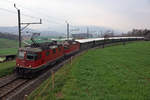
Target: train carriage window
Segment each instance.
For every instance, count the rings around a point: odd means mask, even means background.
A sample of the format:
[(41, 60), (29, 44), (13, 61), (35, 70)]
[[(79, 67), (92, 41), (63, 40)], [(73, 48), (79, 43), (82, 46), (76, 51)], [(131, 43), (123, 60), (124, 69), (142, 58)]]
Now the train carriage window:
[(53, 49), (53, 54), (57, 53), (56, 52), (56, 49)]

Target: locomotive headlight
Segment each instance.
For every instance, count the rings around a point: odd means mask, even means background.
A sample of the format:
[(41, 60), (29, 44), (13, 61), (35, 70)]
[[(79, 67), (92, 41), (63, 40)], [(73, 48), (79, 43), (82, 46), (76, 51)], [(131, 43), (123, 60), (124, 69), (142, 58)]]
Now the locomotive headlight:
[(33, 66), (29, 65), (29, 69), (30, 68)]

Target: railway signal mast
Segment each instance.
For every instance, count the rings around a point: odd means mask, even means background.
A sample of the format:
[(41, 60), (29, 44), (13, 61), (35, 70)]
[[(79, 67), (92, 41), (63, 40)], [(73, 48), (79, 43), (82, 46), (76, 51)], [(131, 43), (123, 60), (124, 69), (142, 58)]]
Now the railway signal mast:
[[(18, 25), (19, 39), (19, 48), (21, 48), (21, 40), (22, 42), (21, 36), (21, 32), (31, 24), (42, 24), (42, 20), (40, 18), (40, 22), (28, 23), (21, 23), (21, 15), (20, 17), (21, 13), (20, 15), (20, 9), (17, 8), (15, 3), (14, 6), (17, 10), (18, 14)], [(27, 25), (25, 26), (24, 26), (21, 30), (21, 25)]]

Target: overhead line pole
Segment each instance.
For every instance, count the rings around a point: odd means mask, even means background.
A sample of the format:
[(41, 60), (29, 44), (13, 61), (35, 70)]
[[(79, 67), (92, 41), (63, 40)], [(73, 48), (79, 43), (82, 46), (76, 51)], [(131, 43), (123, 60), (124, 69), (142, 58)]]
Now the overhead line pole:
[(22, 31), (31, 24), (42, 24), (42, 19), (40, 19), (40, 22), (27, 23), (21, 23), (21, 25), (27, 25), (20, 30)]
[(67, 28), (67, 40), (69, 40), (69, 24), (66, 20)]
[(36, 22), (30, 23), (21, 23), (22, 25), (27, 24), (25, 25), (30, 24), (42, 24), (42, 20), (40, 18), (40, 22)]
[(19, 48), (21, 48), (21, 39), (22, 41), (21, 36), (21, 22), (20, 18), (21, 20), (20, 13), (20, 9), (18, 9), (18, 27), (19, 31), (18, 29), (19, 33)]
[(67, 23), (67, 38), (69, 41), (69, 23)]
[[(25, 28), (31, 24), (42, 24), (42, 20), (40, 18), (40, 22), (30, 23), (21, 23), (21, 15), (20, 17), (21, 13), (20, 15), (20, 9), (17, 8), (15, 4), (14, 3), (14, 7), (17, 9), (18, 15), (18, 25), (19, 39), (19, 48), (21, 48), (21, 41), (22, 41), (21, 37), (21, 33)], [(21, 29), (21, 25), (26, 25), (26, 26)]]
[(14, 3), (14, 7), (17, 9), (18, 15), (18, 26), (19, 38), (19, 48), (21, 48), (21, 22), (20, 18), (21, 20), (20, 13), (20, 9), (17, 8), (15, 4)]
[(87, 38), (89, 38), (89, 28), (87, 26)]

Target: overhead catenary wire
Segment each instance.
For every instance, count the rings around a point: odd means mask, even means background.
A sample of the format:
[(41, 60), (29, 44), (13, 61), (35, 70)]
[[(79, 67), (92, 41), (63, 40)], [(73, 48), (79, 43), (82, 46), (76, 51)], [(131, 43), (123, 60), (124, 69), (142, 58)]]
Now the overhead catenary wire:
[[(55, 21), (52, 21), (44, 17), (44, 18), (42, 18), (42, 20), (45, 20), (47, 23), (51, 23), (51, 24), (54, 23), (54, 24), (57, 24), (60, 25), (61, 24)], [(6, 12), (10, 12), (10, 13), (17, 14), (17, 12), (13, 11), (12, 10), (6, 9), (5, 8), (0, 8), (0, 10), (6, 11)], [(30, 17), (30, 18), (34, 18), (34, 19), (41, 19), (40, 17), (34, 17), (35, 16), (27, 15), (27, 14), (23, 14), (23, 13), (21, 13), (22, 16)], [(47, 17), (51, 17), (51, 16), (48, 16), (46, 15)], [(34, 10), (33, 12), (35, 12)], [(41, 15), (43, 15), (42, 13)], [(30, 10), (28, 9), (30, 11)], [(63, 25), (65, 24), (65, 23)], [(40, 12), (41, 13), (41, 12)], [(62, 24), (62, 23), (61, 23)]]
[(0, 10), (5, 11), (10, 13), (17, 14), (17, 12), (9, 10), (4, 8), (0, 8)]
[[(18, 13), (16, 11), (8, 10), (10, 9), (0, 8), (0, 10), (11, 13), (16, 14)], [(36, 19), (42, 19), (39, 17), (35, 17), (30, 15), (24, 14), (20, 14), (23, 16)], [(47, 22), (52, 24), (52, 23), (57, 24), (61, 24), (63, 23), (59, 23), (54, 21), (50, 21), (49, 19), (41, 18)]]
[[(53, 16), (48, 15), (44, 13), (43, 12), (45, 11), (40, 12), (42, 11), (33, 10), (27, 7), (25, 7), (19, 4), (19, 6), (25, 10), (29, 10), (27, 11), (38, 14), (38, 16), (39, 16), (39, 13), (41, 17), (38, 17), (33, 16), (25, 14), (20, 13), (22, 14), (21, 15), (31, 18), (38, 19), (40, 19), (43, 18), (41, 19), (46, 21), (46, 23), (53, 24), (57, 25), (55, 24), (61, 25), (65, 25), (64, 20), (65, 22), (65, 19), (57, 18)], [(54, 21), (50, 20), (50, 18), (53, 18), (61, 21), (64, 23), (57, 22), (53, 20)], [(7, 0), (2, 0), (9, 3), (14, 4), (15, 2)], [(70, 27), (74, 27), (76, 26), (72, 26)], [(14, 10), (13, 13), (15, 13)], [(18, 5), (18, 4), (17, 3), (17, 5)], [(9, 11), (9, 10), (8, 9), (8, 11)], [(10, 10), (10, 12), (11, 12), (11, 11)], [(16, 12), (16, 14), (17, 14), (17, 13)], [(44, 16), (41, 16), (42, 15)], [(47, 17), (47, 18), (46, 19), (46, 17)]]
[[(44, 13), (46, 11), (43, 10), (44, 11), (34, 10), (30, 8), (29, 8), (17, 3), (17, 4), (20, 8), (24, 8), (22, 9), (29, 11), (30, 13), (31, 11), (33, 15), (33, 12), (35, 14), (39, 14), (35, 16), (39, 16), (41, 17), (36, 17), (29, 15), (25, 14), (21, 14), (21, 15), (25, 15), (24, 16), (36, 19), (38, 19), (42, 18), (42, 20), (46, 22), (43, 23), (47, 23), (55, 25), (65, 25), (65, 19), (59, 18), (57, 18), (53, 16), (48, 15)], [(4, 0), (3, 1), (13, 4), (16, 3), (14, 1)], [(78, 27), (78, 25), (72, 25), (72, 24), (71, 22), (70, 27)], [(51, 18), (54, 19), (61, 21), (63, 23), (57, 22), (59, 21), (50, 20)], [(43, 9), (39, 9), (41, 10)]]
[[(23, 9), (33, 13), (35, 13), (38, 14), (39, 17), (39, 13), (40, 15), (45, 15), (42, 17), (42, 19), (49, 20), (49, 22), (52, 22), (56, 24), (60, 24), (59, 22), (56, 22), (56, 21), (51, 21), (48, 19), (47, 18), (54, 18), (54, 19), (60, 20), (64, 22), (64, 19), (61, 19), (61, 18), (56, 18), (57, 17), (49, 16), (49, 15), (47, 15), (47, 14), (43, 13), (44, 11), (43, 12), (37, 11), (37, 10), (36, 11), (31, 9), (31, 8), (25, 7), (19, 4), (19, 7), (23, 8)], [(25, 16), (27, 16), (27, 17), (31, 17), (31, 18), (38, 18), (38, 17), (33, 17), (33, 16), (31, 16), (24, 14)], [(6, 0), (5, 2), (8, 2), (14, 4), (14, 2)], [(46, 18), (46, 17), (48, 17)], [(3, 0), (4, 1), (4, 0)], [(18, 5), (18, 4), (17, 4)], [(23, 15), (23, 14), (22, 14)]]
[[(38, 19), (43, 18), (41, 19), (44, 20), (49, 23), (54, 24), (62, 24), (62, 23), (54, 21), (49, 20), (49, 18), (52, 18), (63, 21), (64, 22), (64, 19), (58, 18), (52, 16), (46, 15), (48, 14), (42, 13), (45, 11), (41, 12), (36, 10), (36, 11), (31, 9), (27, 7), (23, 7), (22, 5), (18, 4), (17, 5), (25, 10), (29, 11), (30, 12), (38, 14), (38, 16), (39, 16), (39, 13), (41, 17), (39, 18), (39, 17), (36, 17), (25, 14), (20, 14), (25, 16), (28, 17)], [(12, 1), (7, 0), (4, 2), (7, 2), (13, 4), (15, 3)], [(5, 0), (3, 0), (3, 1), (4, 1)], [(42, 15), (44, 16), (41, 16)], [(46, 19), (46, 17), (47, 17), (47, 18)], [(64, 24), (65, 23), (63, 23), (63, 24)]]
[[(44, 15), (44, 17), (35, 17), (35, 16), (27, 15), (27, 14), (23, 14), (23, 13), (21, 13), (21, 16), (29, 17), (29, 18), (33, 18), (33, 19), (41, 19), (42, 18), (42, 20), (44, 21), (44, 23), (55, 24), (55, 25), (65, 25), (65, 23), (63, 19), (57, 18), (56, 19), (62, 20), (63, 21), (63, 23), (57, 22), (53, 20), (54, 21), (50, 20), (50, 18), (56, 18), (45, 14), (43, 12), (42, 13), (40, 11), (37, 11), (37, 10), (35, 11), (32, 10), (33, 10), (26, 7), (23, 7), (21, 5), (19, 5), (21, 8), (23, 8), (24, 10), (27, 10), (33, 13), (36, 13), (39, 14), (40, 13), (40, 15)], [(5, 9), (5, 8), (0, 8), (0, 10), (6, 11), (6, 12), (10, 12), (10, 13), (17, 14), (17, 12), (8, 9)], [(11, 2), (12, 3), (15, 3), (11, 1), (6, 0), (6, 2), (9, 2), (10, 3)], [(71, 27), (77, 27), (77, 25), (76, 26), (70, 25)], [(45, 16), (47, 16), (45, 17)], [(46, 18), (46, 17), (48, 17)], [(18, 5), (18, 4), (17, 4)]]
[[(11, 13), (16, 14), (18, 13), (15, 11), (14, 11), (4, 8), (0, 8), (0, 10)], [(39, 17), (35, 17), (30, 15), (24, 14), (20, 14), (23, 16), (32, 18), (37, 19), (41, 19)]]

